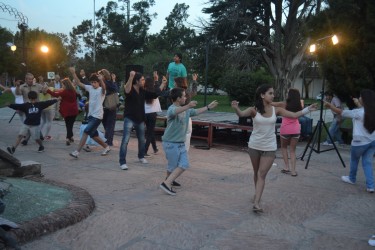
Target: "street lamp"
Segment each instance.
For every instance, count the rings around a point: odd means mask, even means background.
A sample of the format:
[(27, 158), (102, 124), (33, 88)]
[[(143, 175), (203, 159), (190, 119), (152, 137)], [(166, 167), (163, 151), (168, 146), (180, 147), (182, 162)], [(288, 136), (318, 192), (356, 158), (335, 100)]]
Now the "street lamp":
[[(302, 161), (308, 149), (310, 146), (310, 150), (306, 164), (305, 168), (306, 170), (309, 162), (312, 152), (313, 151), (319, 154), (319, 153), (329, 151), (335, 149), (342, 163), (343, 167), (345, 167), (345, 164), (335, 144), (323, 119), (323, 109), (324, 103), (323, 99), (325, 90), (325, 75), (321, 72), (322, 77), (323, 78), (322, 85), (320, 104), (320, 117), (315, 128), (313, 133), (309, 140), (301, 157)], [(337, 45), (339, 42), (337, 35), (330, 35), (316, 40), (316, 43), (310, 45), (309, 50), (310, 54), (313, 54), (320, 50), (324, 51), (326, 47), (325, 41), (330, 38), (332, 45)], [(323, 126), (327, 134), (331, 140), (334, 147), (324, 150), (320, 150), (320, 143), (322, 131), (322, 126)], [(317, 145), (317, 149), (315, 149), (315, 145)], [(320, 69), (321, 70), (321, 66)]]
[(46, 45), (42, 45), (40, 48), (41, 52), (46, 53), (48, 53), (49, 49)]

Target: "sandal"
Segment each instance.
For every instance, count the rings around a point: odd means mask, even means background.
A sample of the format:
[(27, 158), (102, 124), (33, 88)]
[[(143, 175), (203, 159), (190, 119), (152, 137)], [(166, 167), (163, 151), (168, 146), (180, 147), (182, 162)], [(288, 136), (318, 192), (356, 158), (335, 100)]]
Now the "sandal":
[(295, 174), (291, 174), (292, 177), (297, 177), (298, 176), (297, 171)]
[(253, 210), (252, 208), (253, 212), (258, 213), (263, 213), (264, 212), (263, 209), (255, 206), (253, 206)]
[(290, 173), (290, 170), (287, 170), (283, 169), (282, 168), (281, 173), (288, 174)]

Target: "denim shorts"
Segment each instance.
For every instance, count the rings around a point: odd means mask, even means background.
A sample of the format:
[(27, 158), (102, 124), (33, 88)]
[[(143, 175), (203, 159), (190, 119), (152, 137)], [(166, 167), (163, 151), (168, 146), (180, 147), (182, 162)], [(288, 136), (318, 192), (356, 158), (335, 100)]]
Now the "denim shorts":
[(180, 143), (170, 142), (162, 142), (163, 149), (165, 153), (168, 162), (167, 169), (167, 170), (170, 174), (175, 168), (179, 167), (185, 170), (189, 167), (189, 163), (188, 154), (186, 150), (185, 144), (184, 142)]
[(84, 128), (84, 133), (88, 134), (91, 138), (95, 137), (99, 135), (97, 129), (99, 126), (102, 120), (91, 116), (88, 117), (88, 122), (85, 129)]

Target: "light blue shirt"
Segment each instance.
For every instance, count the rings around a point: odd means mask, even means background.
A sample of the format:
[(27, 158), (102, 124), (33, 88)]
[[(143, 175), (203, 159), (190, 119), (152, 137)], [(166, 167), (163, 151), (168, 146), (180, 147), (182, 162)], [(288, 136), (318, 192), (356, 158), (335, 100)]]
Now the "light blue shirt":
[(181, 143), (185, 142), (189, 121), (189, 117), (197, 115), (197, 113), (196, 109), (189, 109), (181, 113), (177, 114), (176, 113), (176, 109), (180, 107), (173, 104), (168, 108), (167, 115), (167, 128), (166, 128), (163, 136), (162, 137), (162, 141), (166, 141), (170, 142)]

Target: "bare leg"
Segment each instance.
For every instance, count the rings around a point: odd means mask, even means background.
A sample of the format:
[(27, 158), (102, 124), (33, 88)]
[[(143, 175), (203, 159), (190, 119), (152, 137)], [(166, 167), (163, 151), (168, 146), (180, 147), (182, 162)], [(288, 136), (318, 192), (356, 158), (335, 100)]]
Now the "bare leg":
[(14, 148), (17, 148), (21, 141), (22, 141), (24, 137), (22, 135), (18, 135), (15, 143)]
[(268, 172), (272, 166), (273, 160), (274, 162), (274, 157), (266, 157), (262, 156), (260, 159), (259, 165), (259, 169), (257, 173), (257, 180), (255, 188), (255, 196), (254, 207), (259, 208), (260, 208), (260, 205), (259, 205), (263, 191), (265, 186), (265, 182), (266, 176)]
[(36, 141), (36, 142), (39, 146), (43, 146), (42, 141), (39, 139), (34, 140)]
[(296, 175), (296, 146), (298, 142), (298, 139), (296, 138), (291, 138), (290, 145), (290, 157), (291, 173), (292, 175)]
[(92, 139), (104, 148), (106, 148), (109, 146), (98, 136), (94, 136), (96, 137), (92, 137)]
[(77, 151), (80, 152), (83, 147), (86, 143), (88, 136), (88, 134), (84, 132), (82, 135), (82, 137), (80, 141), (78, 146)]
[(287, 139), (280, 137), (281, 147), (281, 151), (284, 162), (284, 170), (289, 171), (289, 167), (288, 150), (288, 145), (290, 141), (290, 139)]
[(171, 173), (170, 173), (168, 177), (164, 182), (168, 187), (169, 188), (171, 188), (173, 181), (182, 174), (185, 170), (183, 168), (179, 167), (178, 167)]
[[(253, 177), (255, 189), (256, 189), (256, 186), (258, 178), (258, 173), (259, 167), (260, 157), (256, 156), (250, 156), (250, 158), (253, 168), (254, 173)], [(255, 194), (252, 201), (254, 204), (256, 197), (256, 195)]]

